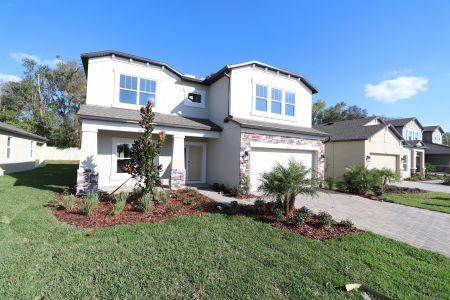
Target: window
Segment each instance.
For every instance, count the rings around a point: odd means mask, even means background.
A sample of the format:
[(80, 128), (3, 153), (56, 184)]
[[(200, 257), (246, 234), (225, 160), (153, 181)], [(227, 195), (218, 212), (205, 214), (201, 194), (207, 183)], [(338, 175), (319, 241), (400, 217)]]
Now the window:
[(271, 111), (272, 113), (281, 114), (282, 102), (282, 92), (281, 90), (276, 88), (272, 88), (271, 91)]
[(32, 141), (31, 141), (30, 146), (30, 158), (33, 158), (34, 142)]
[(9, 159), (11, 158), (11, 153), (12, 141), (12, 137), (8, 137), (7, 140), (7, 147), (6, 158)]
[(419, 140), (419, 132), (415, 131), (414, 134), (414, 138), (415, 140)]
[(192, 93), (188, 93), (188, 98), (191, 102), (195, 103), (199, 103), (199, 105), (202, 101), (202, 96), (200, 94)]
[(256, 84), (256, 110), (261, 111), (267, 112), (268, 90), (267, 92), (268, 88), (265, 86)]
[(155, 106), (156, 90), (156, 82), (152, 80), (142, 79), (140, 79), (140, 89), (139, 100), (139, 104), (143, 106), (147, 104), (150, 100), (151, 101), (153, 106)]
[(120, 89), (119, 102), (123, 103), (132, 104), (136, 104), (137, 102), (137, 77), (128, 76), (124, 75), (120, 75)]
[(403, 171), (408, 171), (408, 155), (403, 155), (402, 160), (402, 167)]
[(117, 159), (116, 168), (116, 173), (126, 173), (124, 169), (124, 167), (129, 161), (131, 157), (131, 152), (132, 144), (127, 143), (125, 144), (117, 144), (116, 149), (116, 155)]
[(290, 116), (294, 116), (295, 114), (295, 93), (290, 92), (286, 92), (285, 95), (285, 115)]

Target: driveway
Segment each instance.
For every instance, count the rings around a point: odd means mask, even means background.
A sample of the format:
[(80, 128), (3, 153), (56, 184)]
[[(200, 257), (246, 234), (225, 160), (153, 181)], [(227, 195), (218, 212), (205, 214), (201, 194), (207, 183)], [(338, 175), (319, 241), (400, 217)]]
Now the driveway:
[(439, 192), (450, 193), (450, 186), (445, 185), (441, 184), (443, 182), (439, 180), (434, 180), (432, 181), (422, 181), (418, 182), (410, 181), (403, 181), (399, 183), (395, 183), (392, 185), (401, 186), (399, 187), (417, 188), (428, 191), (435, 192)]
[(337, 220), (345, 219), (349, 218), (353, 221), (356, 227), (366, 230), (407, 243), (416, 247), (422, 248), (434, 251), (450, 257), (450, 214), (437, 212), (385, 202), (380, 202), (357, 196), (333, 192), (328, 193), (320, 193), (318, 198), (310, 199), (312, 198), (298, 197), (295, 206), (300, 207), (304, 205), (316, 212), (323, 211), (327, 211)]

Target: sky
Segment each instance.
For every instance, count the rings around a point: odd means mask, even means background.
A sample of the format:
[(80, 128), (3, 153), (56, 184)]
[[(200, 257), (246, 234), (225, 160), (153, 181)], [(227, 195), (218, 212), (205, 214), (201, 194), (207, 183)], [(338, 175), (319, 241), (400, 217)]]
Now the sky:
[(341, 101), (368, 109), (369, 114), (391, 117), (417, 117), (424, 126), (439, 124), (450, 132), (450, 0), (342, 1), (323, 0), (297, 1), (133, 1), (24, 1), (2, 0), (0, 4), (0, 81), (19, 80), (23, 70), (20, 64), (21, 57), (34, 57), (38, 62), (54, 65), (56, 56), (80, 61), (80, 53), (103, 50), (116, 50), (165, 62), (183, 73), (204, 77), (226, 65), (251, 60), (257, 60), (301, 74), (320, 90), (313, 98), (324, 100), (330, 105)]

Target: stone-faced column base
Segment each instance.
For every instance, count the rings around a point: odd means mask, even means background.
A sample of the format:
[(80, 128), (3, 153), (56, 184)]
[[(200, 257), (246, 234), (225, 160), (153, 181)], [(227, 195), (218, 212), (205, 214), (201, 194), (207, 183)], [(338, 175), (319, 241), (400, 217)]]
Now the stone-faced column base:
[(170, 188), (175, 190), (180, 189), (185, 187), (185, 173), (183, 170), (173, 169), (171, 170), (170, 181)]
[(78, 169), (77, 172), (77, 179), (76, 194), (79, 195), (84, 195), (90, 193), (97, 193), (98, 191), (98, 173), (94, 172), (89, 169)]

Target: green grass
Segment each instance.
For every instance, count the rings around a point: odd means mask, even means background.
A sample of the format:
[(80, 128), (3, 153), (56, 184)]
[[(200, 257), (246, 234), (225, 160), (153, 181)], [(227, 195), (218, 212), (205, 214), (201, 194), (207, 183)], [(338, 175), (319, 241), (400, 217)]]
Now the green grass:
[(7, 215), (11, 220), (10, 225), (0, 224), (0, 299), (116, 299), (189, 298), (217, 299), (230, 298), (263, 299), (336, 299), (361, 298), (358, 292), (346, 293), (341, 288), (346, 283), (362, 283), (393, 298), (411, 299), (426, 298), (446, 298), (450, 293), (450, 259), (438, 254), (416, 248), (370, 233), (360, 233), (332, 241), (322, 242), (311, 240), (244, 217), (229, 217), (221, 215), (190, 216), (154, 224), (140, 224), (93, 230), (93, 237), (86, 237), (87, 230), (57, 222), (48, 209), (42, 206), (52, 195), (75, 181), (76, 165), (48, 165), (44, 168), (0, 177), (0, 215)]
[(425, 192), (427, 193), (409, 194), (404, 194), (386, 193), (385, 195), (386, 199), (395, 203), (421, 208), (442, 212), (446, 213), (450, 213), (450, 194), (446, 193), (434, 192)]

